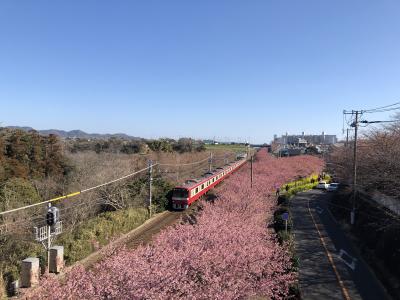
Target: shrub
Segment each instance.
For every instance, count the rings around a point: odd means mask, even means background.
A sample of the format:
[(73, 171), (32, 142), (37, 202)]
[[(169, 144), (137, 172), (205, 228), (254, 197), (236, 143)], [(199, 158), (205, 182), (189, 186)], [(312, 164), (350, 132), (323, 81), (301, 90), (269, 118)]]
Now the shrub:
[(400, 239), (399, 230), (400, 230), (399, 226), (392, 226), (387, 228), (378, 243), (378, 246), (376, 250), (377, 255), (384, 260), (386, 266), (394, 273), (398, 276), (400, 276), (400, 272), (399, 268), (400, 262)]
[[(289, 209), (288, 207), (280, 206), (274, 213), (274, 228), (276, 232), (284, 231), (286, 226), (285, 224), (285, 220), (282, 219), (282, 214), (285, 213), (289, 213)], [(292, 226), (290, 215), (289, 214), (289, 218), (287, 226), (289, 232), (291, 230)]]
[(278, 235), (278, 241), (279, 239), (280, 244), (282, 244), (291, 240), (291, 234), (288, 229), (287, 233), (285, 230), (282, 230), (278, 232), (277, 237)]
[(35, 242), (29, 242), (20, 240), (16, 240), (14, 237), (8, 236), (1, 236), (0, 239), (1, 246), (0, 249), (0, 271), (3, 275), (4, 283), (5, 286), (9, 283), (19, 278), (20, 269), (21, 263), (21, 258), (23, 259), (29, 257), (38, 257), (43, 259), (45, 255), (43, 247), (39, 244)]

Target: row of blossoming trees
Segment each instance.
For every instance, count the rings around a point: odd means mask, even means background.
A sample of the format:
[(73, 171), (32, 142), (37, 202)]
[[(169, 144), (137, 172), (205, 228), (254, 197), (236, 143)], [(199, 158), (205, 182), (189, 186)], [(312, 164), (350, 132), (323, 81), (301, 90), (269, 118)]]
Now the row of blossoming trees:
[(293, 272), (288, 251), (277, 242), (275, 234), (266, 227), (270, 221), (276, 202), (274, 190), (276, 185), (280, 185), (298, 176), (304, 176), (321, 171), (323, 164), (317, 157), (305, 156), (275, 159), (262, 150), (257, 155), (254, 165), (254, 185), (250, 189), (249, 166), (244, 167), (224, 182), (217, 190), (217, 199), (212, 203), (203, 203), (203, 208), (197, 216), (196, 225), (181, 224), (167, 229), (160, 233), (151, 245), (142, 246), (134, 250), (122, 249), (111, 257), (99, 263), (89, 271), (80, 266), (73, 269), (62, 283), (53, 278), (47, 278), (40, 289), (36, 290), (30, 297), (54, 299), (66, 298), (75, 299), (96, 299), (100, 298), (127, 299), (235, 299), (261, 295), (276, 299), (283, 298), (288, 295), (289, 287), (297, 278)]

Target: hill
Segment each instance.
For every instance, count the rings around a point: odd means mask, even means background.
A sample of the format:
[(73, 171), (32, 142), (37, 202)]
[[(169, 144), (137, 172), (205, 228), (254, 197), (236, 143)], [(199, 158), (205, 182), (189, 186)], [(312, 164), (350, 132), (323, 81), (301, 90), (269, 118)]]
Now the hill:
[[(36, 130), (39, 134), (44, 135), (48, 135), (53, 134), (62, 138), (70, 138), (75, 139), (73, 138), (90, 139), (108, 139), (112, 137), (125, 139), (130, 140), (140, 140), (140, 137), (135, 137), (122, 133), (109, 134), (87, 133), (81, 130), (75, 130), (67, 131), (55, 129), (49, 129), (47, 130)], [(14, 129), (19, 129), (27, 132), (35, 129), (31, 127), (12, 126), (8, 126), (5, 128)]]

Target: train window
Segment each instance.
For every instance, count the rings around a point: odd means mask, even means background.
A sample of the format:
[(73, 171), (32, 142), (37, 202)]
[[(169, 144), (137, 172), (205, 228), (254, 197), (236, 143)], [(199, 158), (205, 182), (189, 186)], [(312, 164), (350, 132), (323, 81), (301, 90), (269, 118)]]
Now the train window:
[(201, 187), (201, 189), (204, 189), (204, 184), (202, 184)]
[(179, 188), (175, 188), (173, 191), (173, 197), (182, 198), (187, 198), (188, 196), (188, 190)]
[(196, 195), (198, 192), (199, 188), (197, 187), (195, 191)]

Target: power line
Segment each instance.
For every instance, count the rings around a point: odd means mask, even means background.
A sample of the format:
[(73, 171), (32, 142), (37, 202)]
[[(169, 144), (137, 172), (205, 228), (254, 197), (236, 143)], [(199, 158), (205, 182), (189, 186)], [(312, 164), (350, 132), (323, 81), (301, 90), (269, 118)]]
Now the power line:
[(0, 212), (0, 216), (25, 209), (48, 203), (51, 203), (60, 200), (73, 197), (104, 186), (109, 184), (114, 183), (133, 176), (147, 170), (151, 167), (157, 165), (157, 163), (155, 164), (150, 166), (130, 174), (124, 176), (93, 187), (88, 188), (80, 191), (61, 196), (37, 203), (14, 209), (8, 210), (9, 211)]
[(359, 122), (362, 123), (369, 125), (367, 124), (382, 123), (387, 123), (400, 122), (400, 120), (398, 119), (394, 120), (384, 120), (374, 121), (370, 121), (364, 120)]
[(156, 163), (149, 166), (140, 170), (118, 178), (98, 185), (75, 192), (65, 195), (54, 198), (48, 200), (17, 208), (6, 211), (0, 212), (0, 216), (4, 215), (25, 209), (35, 207), (44, 204), (50, 203), (68, 198), (74, 197), (81, 194), (94, 190), (107, 185), (120, 181), (133, 176), (150, 169), (151, 168), (158, 165), (165, 166), (185, 166), (198, 164), (209, 160), (209, 157), (204, 159), (196, 162), (181, 164), (160, 164)]
[(363, 112), (370, 113), (372, 113), (384, 111), (388, 111), (398, 109), (400, 109), (400, 107), (394, 108), (392, 108), (393, 106), (400, 105), (400, 102), (397, 102), (392, 104), (384, 106), (371, 109), (365, 110), (363, 110)]

